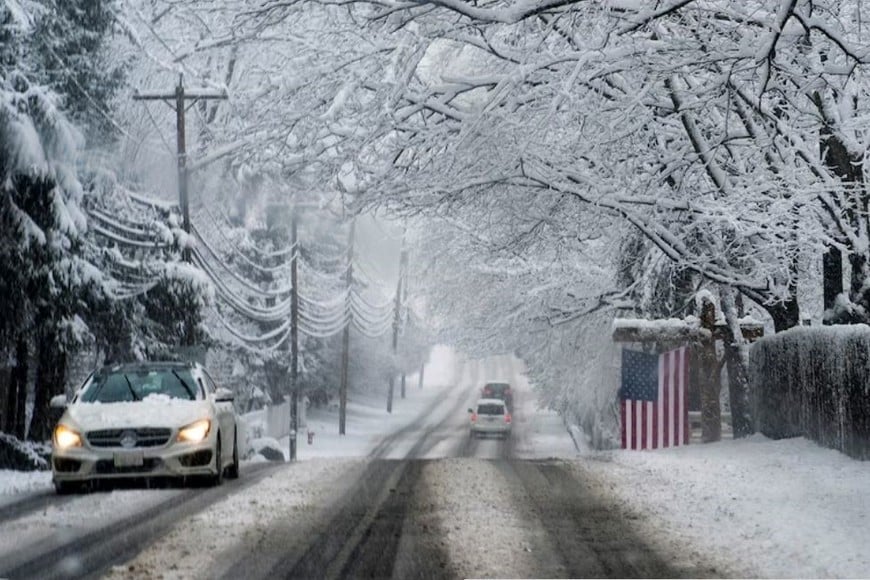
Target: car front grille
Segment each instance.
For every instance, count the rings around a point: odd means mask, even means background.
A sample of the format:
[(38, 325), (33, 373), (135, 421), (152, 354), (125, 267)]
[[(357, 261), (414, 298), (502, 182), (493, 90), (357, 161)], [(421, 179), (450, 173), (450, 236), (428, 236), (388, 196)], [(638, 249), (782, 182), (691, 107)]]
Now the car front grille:
[(86, 434), (87, 439), (90, 445), (101, 448), (124, 447), (122, 444), (122, 439), (129, 435), (135, 435), (135, 443), (132, 447), (142, 448), (145, 447), (158, 447), (166, 444), (169, 440), (171, 434), (171, 430), (167, 428), (139, 428), (135, 429), (111, 429), (91, 431)]
[(100, 460), (96, 462), (94, 470), (96, 474), (105, 475), (142, 474), (146, 474), (155, 470), (161, 466), (163, 462), (160, 458), (145, 458), (142, 466), (115, 466), (112, 460)]

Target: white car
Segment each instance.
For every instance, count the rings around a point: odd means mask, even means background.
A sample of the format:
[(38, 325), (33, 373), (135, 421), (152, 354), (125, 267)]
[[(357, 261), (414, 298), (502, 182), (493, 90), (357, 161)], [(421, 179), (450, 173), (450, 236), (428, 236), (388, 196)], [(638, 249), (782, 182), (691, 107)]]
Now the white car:
[(53, 433), (51, 462), (54, 484), (58, 493), (75, 492), (91, 480), (154, 477), (194, 477), (219, 486), (224, 476), (235, 478), (239, 473), (239, 455), (237, 425), (232, 392), (218, 388), (201, 365), (193, 363), (149, 362), (105, 367), (92, 375), (69, 403), (63, 395), (53, 398), (50, 405), (66, 408)]
[(512, 417), (503, 399), (486, 398), (478, 400), (474, 408), (468, 410), (470, 417), (470, 437), (477, 437), (492, 434), (505, 438), (510, 435), (512, 426)]

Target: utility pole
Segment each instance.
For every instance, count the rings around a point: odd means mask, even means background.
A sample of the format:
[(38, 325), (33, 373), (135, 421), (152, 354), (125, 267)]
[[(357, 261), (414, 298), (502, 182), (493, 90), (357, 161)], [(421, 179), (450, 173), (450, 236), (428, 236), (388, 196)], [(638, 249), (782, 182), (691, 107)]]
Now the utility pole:
[(290, 379), (291, 387), (290, 412), (290, 435), (289, 444), (290, 462), (296, 461), (297, 457), (298, 404), (298, 285), (297, 270), (299, 250), (298, 245), (298, 225), (297, 210), (294, 208), (291, 224), (291, 307), (290, 311), (291, 321), (290, 333), (291, 349)]
[[(399, 273), (395, 298), (392, 347), (393, 354), (396, 355), (398, 350), (398, 339), (401, 323), (402, 294), (405, 271), (407, 264), (407, 252), (403, 238), (400, 258)], [(387, 403), (387, 412), (391, 414), (394, 395), (395, 378), (391, 372), (389, 383), (389, 387)], [(403, 396), (404, 394), (404, 381), (403, 383)]]
[[(401, 303), (406, 305), (408, 292), (407, 267), (407, 262), (408, 260), (407, 251), (405, 250), (404, 237), (403, 235), (402, 245), (402, 249), (404, 253), (404, 262), (400, 261), (400, 274), (404, 279), (404, 283), (402, 287), (401, 297), (402, 295)], [(400, 383), (400, 391), (402, 400), (406, 398), (406, 374), (403, 369), (401, 376)]]
[[(179, 74), (179, 80), (174, 92), (170, 93), (149, 91), (137, 92), (133, 95), (133, 100), (159, 100), (165, 102), (175, 101), (177, 140), (177, 161), (179, 202), (181, 207), (183, 220), (183, 229), (188, 235), (191, 231), (190, 222), (188, 187), (189, 173), (187, 167), (185, 105), (185, 101), (192, 101), (191, 107), (196, 101), (210, 99), (227, 99), (226, 93), (199, 89), (192, 91), (185, 91), (182, 74)], [(183, 251), (183, 257), (186, 262), (190, 259), (189, 251), (186, 247)]]
[(350, 333), (353, 315), (350, 302), (352, 299), (351, 295), (353, 280), (353, 262), (355, 227), (355, 219), (352, 219), (349, 232), (348, 245), (346, 278), (347, 298), (346, 306), (348, 311), (348, 320), (343, 331), (342, 346), (342, 353), (340, 394), (339, 435), (346, 435), (346, 415), (348, 382), (349, 350)]
[(421, 364), (419, 376), (418, 387), (418, 389), (422, 389), (424, 384), (425, 361), (421, 363)]

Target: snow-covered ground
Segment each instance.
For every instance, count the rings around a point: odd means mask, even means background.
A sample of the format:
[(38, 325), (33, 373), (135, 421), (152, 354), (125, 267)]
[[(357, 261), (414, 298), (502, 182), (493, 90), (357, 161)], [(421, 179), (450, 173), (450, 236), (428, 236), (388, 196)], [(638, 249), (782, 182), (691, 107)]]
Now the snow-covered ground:
[[(650, 452), (577, 450), (557, 414), (537, 409), (534, 395), (522, 375), (515, 377), (516, 395), (514, 455), (522, 459), (554, 457), (609, 495), (632, 516), (632, 524), (649, 544), (676, 563), (707, 561), (719, 574), (770, 577), (867, 577), (870, 573), (870, 551), (866, 547), (870, 522), (870, 463), (855, 461), (803, 439), (773, 441), (760, 437)], [(454, 443), (467, 437), (464, 404), (477, 396), (467, 372), (457, 385), (427, 383), (421, 390), (411, 381), (406, 399), (396, 397), (392, 415), (385, 414), (383, 396), (354, 395), (350, 401), (346, 437), (338, 436), (336, 409), (312, 411), (308, 424), (315, 434), (312, 445), (300, 438), (299, 462), (212, 506), (191, 521), (180, 523), (169, 537), (148, 549), (133, 564), (152, 570), (171, 555), (178, 538), (207, 534), (205, 540), (219, 551), (235, 549), (255, 537), (259, 525), (270, 518), (288, 517), (288, 524), (308, 525), (322, 503), (339, 492), (361, 469), (364, 459), (390, 440), (385, 457), (398, 458), (412, 448), (422, 433), (432, 440), (422, 456), (438, 460), (425, 466), (424, 483), (432, 492), (432, 503), (450, 525), (441, 531), (452, 559), (466, 563), (468, 573), (513, 575), (541, 571), (533, 563), (543, 554), (530, 551), (543, 543), (526, 507), (511, 500), (503, 470), (478, 458), (446, 459)], [(10, 522), (0, 534), (0, 551), (13, 549), (20, 537), (36, 538), (59, 531), (81, 533), (83, 513), (110, 521), (120, 513), (147, 506), (175, 490), (120, 490), (105, 494), (95, 494)], [(51, 487), (48, 473), (0, 472), (0, 505)], [(489, 550), (491, 560), (474, 551), (475, 539), (487, 522), (498, 522), (500, 552)], [(179, 566), (177, 577), (183, 577), (201, 563), (184, 564), (183, 556), (169, 558)], [(481, 441), (478, 449), (484, 458), (497, 441)], [(446, 420), (437, 431), (426, 430)], [(478, 516), (463, 520), (463, 513)], [(129, 575), (119, 568), (114, 575)]]
[(758, 436), (747, 439), (650, 452), (615, 452), (587, 455), (587, 459), (574, 463), (575, 468), (595, 472), (613, 483), (613, 492), (632, 509), (644, 516), (639, 522), (648, 532), (648, 536), (668, 547), (671, 554), (684, 552), (687, 546), (726, 565), (726, 569), (739, 576), (784, 577), (868, 577), (870, 573), (870, 534), (870, 463), (856, 461), (802, 438), (774, 441)]

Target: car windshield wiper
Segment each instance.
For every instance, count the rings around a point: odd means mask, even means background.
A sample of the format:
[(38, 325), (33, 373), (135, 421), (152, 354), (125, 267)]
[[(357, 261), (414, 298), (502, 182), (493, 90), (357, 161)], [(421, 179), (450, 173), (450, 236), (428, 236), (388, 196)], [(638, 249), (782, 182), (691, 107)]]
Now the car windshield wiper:
[(172, 368), (172, 373), (180, 382), (189, 395), (191, 400), (195, 400), (196, 398), (194, 392), (183, 378)]
[(133, 387), (131, 382), (127, 376), (126, 374), (122, 374), (128, 386), (128, 388), (135, 402), (136, 401), (140, 401), (141, 399), (136, 393)]

